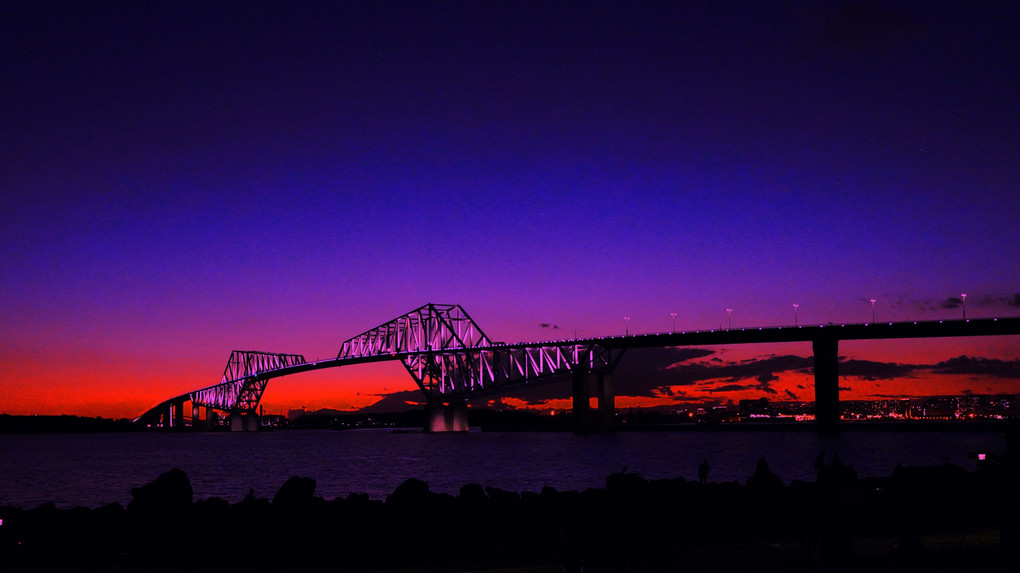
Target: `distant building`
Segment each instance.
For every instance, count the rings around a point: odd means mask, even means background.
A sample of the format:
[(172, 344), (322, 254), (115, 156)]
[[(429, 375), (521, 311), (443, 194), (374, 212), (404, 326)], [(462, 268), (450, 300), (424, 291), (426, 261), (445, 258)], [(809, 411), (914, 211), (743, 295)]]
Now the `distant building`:
[(741, 421), (760, 419), (771, 419), (776, 415), (767, 398), (761, 398), (755, 400), (745, 399), (738, 402), (738, 416)]

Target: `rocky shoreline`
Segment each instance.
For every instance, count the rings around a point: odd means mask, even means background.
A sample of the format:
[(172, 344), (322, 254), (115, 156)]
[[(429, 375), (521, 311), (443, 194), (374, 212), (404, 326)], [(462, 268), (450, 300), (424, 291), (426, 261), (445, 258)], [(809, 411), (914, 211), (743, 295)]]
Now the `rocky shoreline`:
[(625, 470), (608, 476), (604, 488), (570, 491), (511, 492), (475, 484), (464, 485), (457, 496), (432, 492), (422, 480), (408, 479), (383, 501), (360, 494), (328, 500), (315, 496), (315, 480), (303, 476), (288, 479), (271, 500), (253, 495), (233, 505), (219, 498), (194, 500), (189, 479), (180, 469), (168, 471), (149, 484), (133, 489), (130, 504), (61, 510), (49, 503), (30, 510), (0, 506), (0, 553), (10, 570), (54, 571), (85, 567), (109, 571), (164, 571), (220, 565), (245, 571), (274, 571), (311, 568), (326, 571), (720, 571), (745, 569), (772, 570), (943, 570), (1010, 564), (1017, 558), (1017, 475), (1006, 457), (969, 472), (953, 465), (919, 468), (898, 467), (889, 477), (858, 479), (853, 468), (836, 460), (819, 461), (817, 481), (784, 483), (762, 459), (745, 484), (689, 481), (682, 478), (650, 481)]

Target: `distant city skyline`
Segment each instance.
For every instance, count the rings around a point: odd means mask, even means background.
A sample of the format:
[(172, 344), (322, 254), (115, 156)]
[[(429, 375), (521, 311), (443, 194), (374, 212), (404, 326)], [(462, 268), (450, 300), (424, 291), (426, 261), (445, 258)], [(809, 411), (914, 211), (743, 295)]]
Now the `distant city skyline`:
[[(1020, 9), (1012, 5), (844, 2), (712, 3), (516, 2), (258, 4), (231, 2), (96, 6), (72, 3), (23, 3), (4, 12), (4, 115), (0, 130), (0, 413), (133, 417), (171, 396), (217, 382), (232, 349), (335, 356), (342, 341), (428, 302), (461, 304), (494, 340), (521, 341), (686, 329), (1020, 315), (1018, 98)], [(626, 356), (617, 377), (619, 406), (711, 399), (734, 400), (810, 394), (809, 344), (672, 350)], [(1014, 336), (994, 339), (840, 344), (843, 399), (1020, 388), (1020, 345)], [(270, 382), (262, 404), (276, 412), (300, 406), (357, 409), (416, 388), (400, 365), (377, 363)], [(522, 405), (556, 404), (568, 390), (553, 387), (518, 399)]]

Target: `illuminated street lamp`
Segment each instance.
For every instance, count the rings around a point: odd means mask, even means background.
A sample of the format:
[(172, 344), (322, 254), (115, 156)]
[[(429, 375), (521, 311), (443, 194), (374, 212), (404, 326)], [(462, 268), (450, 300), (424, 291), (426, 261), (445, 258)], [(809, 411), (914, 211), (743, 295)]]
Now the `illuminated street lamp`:
[(871, 298), (870, 301), (872, 306), (873, 314), (872, 323), (876, 322), (875, 306), (876, 300), (877, 299)]
[(966, 320), (966, 299), (967, 295), (964, 293), (965, 294), (961, 294), (962, 301), (963, 319)]
[(625, 323), (625, 335), (629, 335), (629, 324), (630, 316), (626, 316), (624, 317)]
[(799, 326), (798, 319), (798, 314), (799, 304), (795, 303), (793, 303), (793, 307), (795, 312), (795, 326)]
[(672, 318), (672, 326), (671, 333), (676, 331), (675, 330), (675, 319), (677, 315), (677, 313), (675, 312), (671, 312), (670, 314)]
[(727, 308), (726, 311), (728, 315), (728, 326), (727, 330), (731, 329), (731, 320), (733, 308)]

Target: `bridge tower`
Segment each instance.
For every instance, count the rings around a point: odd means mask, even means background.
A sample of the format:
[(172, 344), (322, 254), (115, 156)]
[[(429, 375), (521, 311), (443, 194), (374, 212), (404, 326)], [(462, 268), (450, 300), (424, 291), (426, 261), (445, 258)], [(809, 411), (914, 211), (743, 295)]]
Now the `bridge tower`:
[[(468, 431), (466, 402), (468, 398), (514, 390), (569, 375), (574, 377), (574, 405), (579, 431), (605, 431), (612, 428), (614, 405), (611, 374), (623, 353), (623, 348), (609, 348), (598, 339), (539, 343), (506, 344), (493, 342), (459, 305), (430, 303), (343, 342), (337, 361), (358, 361), (384, 358), (400, 360), (427, 398), (425, 430), (431, 432)], [(594, 411), (588, 406), (593, 387), (599, 403)]]

